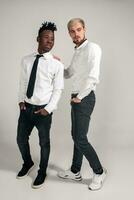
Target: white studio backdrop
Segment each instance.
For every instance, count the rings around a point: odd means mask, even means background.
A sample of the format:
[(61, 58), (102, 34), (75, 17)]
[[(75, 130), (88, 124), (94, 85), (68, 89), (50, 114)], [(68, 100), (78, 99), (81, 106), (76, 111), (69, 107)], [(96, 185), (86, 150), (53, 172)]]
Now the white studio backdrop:
[[(134, 50), (134, 28), (133, 24), (134, 14), (134, 2), (129, 0), (76, 0), (72, 1), (40, 0), (11, 0), (0, 0), (0, 52), (0, 90), (1, 94), (0, 107), (0, 148), (2, 153), (9, 154), (6, 151), (8, 145), (13, 147), (15, 153), (17, 148), (16, 141), (16, 134), (17, 120), (19, 115), (19, 111), (17, 103), (17, 98), (20, 70), (20, 61), (22, 57), (34, 51), (37, 47), (36, 39), (38, 30), (44, 20), (56, 22), (58, 30), (55, 34), (56, 38), (53, 53), (59, 56), (67, 68), (72, 56), (74, 46), (68, 34), (66, 25), (69, 20), (74, 17), (80, 17), (84, 19), (87, 27), (87, 37), (89, 41), (96, 42), (101, 46), (103, 53), (101, 67), (100, 83), (97, 88), (96, 92), (97, 100), (95, 109), (92, 118), (90, 131), (89, 135), (95, 146), (102, 147), (131, 147), (134, 143), (133, 107), (134, 97), (133, 89), (134, 81), (134, 58), (133, 54)], [(70, 132), (70, 107), (69, 103), (71, 88), (71, 81), (65, 81), (65, 88), (63, 92), (62, 97), (59, 103), (58, 110), (54, 112), (51, 137), (56, 149), (62, 143), (68, 150), (72, 142)], [(36, 151), (36, 138), (33, 133), (32, 145)]]

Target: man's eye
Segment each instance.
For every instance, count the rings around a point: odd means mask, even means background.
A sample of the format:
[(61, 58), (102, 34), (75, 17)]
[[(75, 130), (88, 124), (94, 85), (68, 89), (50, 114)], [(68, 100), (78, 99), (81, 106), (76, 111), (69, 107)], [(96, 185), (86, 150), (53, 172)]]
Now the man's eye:
[(74, 31), (70, 31), (70, 33), (74, 33)]

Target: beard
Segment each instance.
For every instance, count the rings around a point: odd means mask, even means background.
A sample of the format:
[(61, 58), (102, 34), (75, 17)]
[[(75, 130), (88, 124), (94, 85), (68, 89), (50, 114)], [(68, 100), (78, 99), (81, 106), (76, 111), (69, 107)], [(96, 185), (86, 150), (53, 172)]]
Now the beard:
[(79, 37), (75, 39), (74, 38), (73, 43), (77, 45), (75, 46), (79, 46), (86, 40), (85, 37), (83, 39), (79, 40), (81, 38)]

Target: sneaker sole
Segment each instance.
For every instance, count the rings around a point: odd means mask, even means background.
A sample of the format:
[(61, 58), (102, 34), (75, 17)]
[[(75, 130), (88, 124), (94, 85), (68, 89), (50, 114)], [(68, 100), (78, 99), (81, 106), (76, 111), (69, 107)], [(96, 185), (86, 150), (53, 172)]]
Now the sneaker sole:
[(100, 188), (96, 189), (91, 189), (89, 186), (88, 189), (92, 191), (96, 191), (100, 190), (103, 186), (106, 179), (107, 174), (107, 170), (105, 170), (105, 173), (106, 175), (102, 183)]
[(23, 178), (27, 177), (34, 167), (34, 164), (29, 170), (26, 175), (19, 177), (21, 176), (16, 176), (17, 179), (25, 179)]
[(68, 177), (63, 177), (58, 174), (57, 176), (59, 177), (59, 178), (72, 180), (77, 181), (81, 181), (82, 179), (82, 177), (80, 177), (76, 179)]

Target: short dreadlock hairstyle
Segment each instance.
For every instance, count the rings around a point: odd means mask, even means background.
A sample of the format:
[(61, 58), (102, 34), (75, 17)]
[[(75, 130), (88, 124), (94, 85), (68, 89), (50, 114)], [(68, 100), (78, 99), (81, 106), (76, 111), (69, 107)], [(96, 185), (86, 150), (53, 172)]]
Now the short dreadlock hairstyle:
[(58, 30), (57, 29), (57, 28), (55, 24), (51, 22), (47, 22), (47, 21), (41, 24), (43, 25), (41, 26), (38, 32), (38, 36), (40, 36), (41, 32), (43, 32), (45, 30), (49, 30), (53, 32)]

